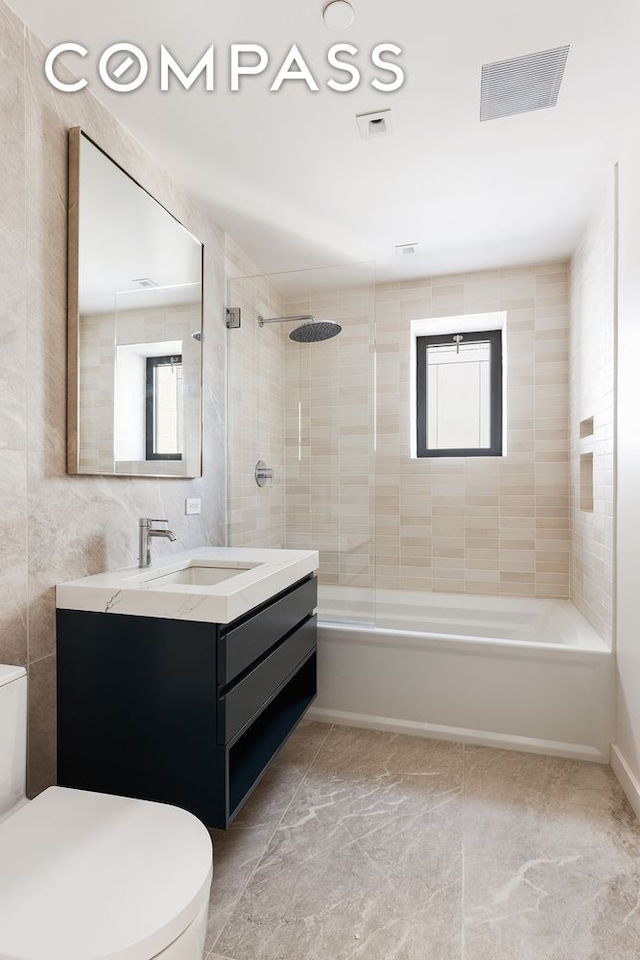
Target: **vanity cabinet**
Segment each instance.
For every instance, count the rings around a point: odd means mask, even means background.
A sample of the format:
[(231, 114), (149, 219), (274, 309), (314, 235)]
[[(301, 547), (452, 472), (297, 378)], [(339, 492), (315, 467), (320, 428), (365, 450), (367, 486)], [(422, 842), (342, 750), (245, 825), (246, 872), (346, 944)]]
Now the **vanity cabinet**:
[(316, 579), (311, 575), (236, 620), (226, 624), (66, 609), (57, 609), (58, 731), (58, 785), (172, 803), (191, 811), (208, 826), (223, 828), (229, 824), (316, 695)]

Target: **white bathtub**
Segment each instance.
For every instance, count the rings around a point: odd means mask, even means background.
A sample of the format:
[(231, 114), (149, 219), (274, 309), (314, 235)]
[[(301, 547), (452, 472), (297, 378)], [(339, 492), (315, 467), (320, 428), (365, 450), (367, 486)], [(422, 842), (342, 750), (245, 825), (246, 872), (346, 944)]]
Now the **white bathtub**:
[[(374, 593), (356, 588), (321, 587), (319, 605), (319, 695), (308, 716), (326, 721), (598, 761), (608, 763), (613, 727), (614, 670), (612, 652), (579, 612), (568, 601), (380, 590)], [(349, 622), (358, 617), (375, 615), (375, 625)]]

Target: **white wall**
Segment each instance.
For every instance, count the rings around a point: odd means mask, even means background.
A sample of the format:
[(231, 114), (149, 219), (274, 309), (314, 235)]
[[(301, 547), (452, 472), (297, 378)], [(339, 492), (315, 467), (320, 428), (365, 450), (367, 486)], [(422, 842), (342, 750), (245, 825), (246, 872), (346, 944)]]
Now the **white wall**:
[(617, 595), (616, 602), (618, 669), (617, 686), (617, 741), (612, 752), (612, 763), (637, 812), (640, 816), (640, 578), (638, 561), (640, 557), (640, 428), (638, 423), (640, 406), (640, 142), (628, 149), (621, 159), (619, 172), (618, 380), (617, 549)]

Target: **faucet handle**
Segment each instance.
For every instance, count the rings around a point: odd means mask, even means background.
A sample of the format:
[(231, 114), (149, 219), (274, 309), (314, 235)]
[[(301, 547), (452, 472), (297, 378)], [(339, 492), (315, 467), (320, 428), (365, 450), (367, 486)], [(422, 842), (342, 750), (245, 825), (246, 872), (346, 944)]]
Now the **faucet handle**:
[(140, 526), (149, 526), (154, 523), (168, 523), (168, 519), (154, 518), (140, 518), (139, 523)]

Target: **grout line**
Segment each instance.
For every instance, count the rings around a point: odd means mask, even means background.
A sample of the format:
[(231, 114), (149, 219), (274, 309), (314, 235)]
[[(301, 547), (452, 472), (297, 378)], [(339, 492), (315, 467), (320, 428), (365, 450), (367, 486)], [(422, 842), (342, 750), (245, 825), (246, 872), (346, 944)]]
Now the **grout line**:
[(29, 661), (28, 666), (30, 667), (40, 663), (46, 660), (57, 657), (55, 650), (52, 652), (47, 654), (34, 660)]
[(291, 798), (289, 802), (286, 806), (280, 818), (274, 827), (266, 842), (263, 850), (254, 869), (249, 876), (240, 893), (232, 909), (229, 914), (229, 918), (226, 923), (222, 926), (216, 938), (213, 942), (211, 950), (206, 960), (215, 955), (215, 946), (222, 936), (234, 914), (251, 881), (260, 867), (271, 842), (311, 770), (325, 744), (334, 725), (332, 724), (327, 724), (327, 732), (306, 770)]

